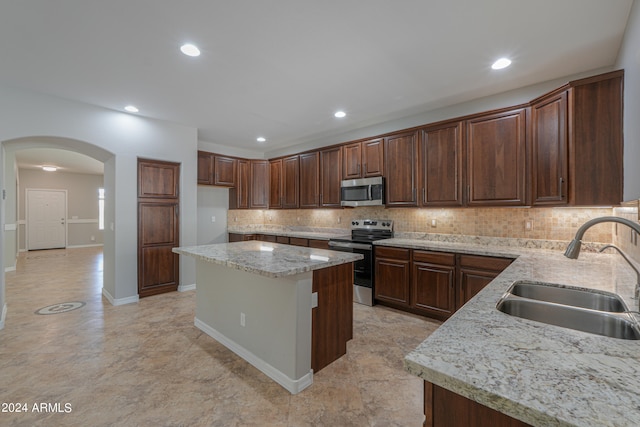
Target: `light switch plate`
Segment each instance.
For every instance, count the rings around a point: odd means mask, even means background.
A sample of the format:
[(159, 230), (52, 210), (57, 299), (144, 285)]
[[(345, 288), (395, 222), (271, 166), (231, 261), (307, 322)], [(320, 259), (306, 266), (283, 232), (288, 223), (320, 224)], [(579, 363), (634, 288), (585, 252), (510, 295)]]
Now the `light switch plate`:
[(319, 293), (315, 292), (311, 294), (312, 300), (311, 299), (312, 307), (313, 308), (319, 307), (318, 306), (318, 294)]

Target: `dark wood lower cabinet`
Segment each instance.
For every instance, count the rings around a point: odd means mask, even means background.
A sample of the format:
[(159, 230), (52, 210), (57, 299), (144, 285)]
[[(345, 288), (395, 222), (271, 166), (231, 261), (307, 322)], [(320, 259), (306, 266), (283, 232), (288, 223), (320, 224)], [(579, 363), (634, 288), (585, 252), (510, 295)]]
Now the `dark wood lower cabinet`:
[(426, 381), (424, 383), (424, 408), (425, 418), (424, 427), (525, 427), (530, 425), (500, 412)]
[(376, 303), (441, 320), (445, 320), (503, 271), (514, 260), (505, 258), (470, 255), (381, 246), (375, 246), (375, 280), (374, 291)]
[(376, 257), (375, 264), (375, 286), (374, 290), (375, 298), (378, 302), (383, 302), (400, 309), (409, 308), (409, 300), (410, 260), (411, 252), (409, 249), (386, 247), (376, 247), (375, 252)]
[(311, 367), (315, 373), (347, 353), (346, 343), (353, 338), (353, 263), (348, 263), (313, 271), (313, 292), (318, 294), (318, 306), (312, 309), (312, 354)]
[(411, 289), (411, 306), (415, 309), (420, 310), (433, 317), (445, 319), (455, 312), (455, 271), (456, 259), (455, 254), (413, 250)]
[(459, 260), (458, 289), (457, 291), (458, 299), (456, 308), (460, 308), (503, 271), (514, 260), (505, 258), (481, 256), (469, 255), (460, 255)]

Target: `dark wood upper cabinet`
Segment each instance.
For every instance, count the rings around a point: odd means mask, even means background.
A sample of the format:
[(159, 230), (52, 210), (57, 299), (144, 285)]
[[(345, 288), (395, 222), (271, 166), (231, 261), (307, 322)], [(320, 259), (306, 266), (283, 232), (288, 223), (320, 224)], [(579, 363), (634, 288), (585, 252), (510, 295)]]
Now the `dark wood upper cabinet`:
[(180, 165), (175, 163), (151, 160), (138, 159), (138, 198), (149, 199), (179, 199), (179, 181)]
[(320, 198), (319, 181), (320, 177), (319, 160), (319, 152), (303, 153), (299, 155), (300, 168), (299, 183), (300, 187), (299, 204), (299, 208), (316, 208), (320, 206)]
[(350, 144), (344, 145), (343, 150), (344, 154), (343, 163), (343, 179), (354, 179), (378, 176), (382, 176), (384, 169), (384, 140), (381, 138), (371, 140), (358, 142)]
[(595, 205), (618, 205), (622, 202), (623, 172), (623, 70), (576, 81), (570, 83), (569, 100), (569, 145), (571, 178), (570, 189), (570, 202), (574, 205), (590, 206)]
[(250, 167), (250, 190), (249, 207), (254, 209), (259, 208), (261, 209), (268, 208), (269, 188), (269, 162), (266, 160), (251, 160)]
[(295, 155), (282, 159), (282, 182), (281, 199), (282, 197), (281, 207), (287, 209), (294, 209), (299, 207), (299, 181), (300, 169), (299, 156)]
[(417, 131), (404, 133), (390, 136), (384, 138), (384, 156), (386, 175), (385, 189), (386, 203), (387, 206), (417, 206), (417, 135)]
[(212, 153), (202, 151), (198, 151), (197, 176), (197, 183), (207, 185), (213, 185), (214, 181), (213, 172), (214, 162), (213, 164), (214, 154)]
[(463, 202), (462, 192), (463, 186), (463, 123), (459, 121), (425, 128), (421, 131), (420, 138), (419, 162), (420, 176), (420, 205), (425, 206), (462, 206)]
[(320, 151), (320, 207), (340, 207), (341, 191), (340, 187), (341, 183), (342, 155), (342, 151), (341, 147), (336, 147)]
[(526, 112), (526, 108), (520, 108), (515, 110), (481, 116), (467, 121), (466, 129), (467, 191), (467, 205), (472, 206), (513, 205), (525, 205), (526, 201)]
[(567, 183), (568, 173), (568, 152), (567, 91), (563, 90), (550, 96), (536, 100), (531, 106), (532, 127), (532, 166), (531, 183), (532, 205), (565, 205), (568, 201)]
[(343, 179), (356, 179), (361, 178), (362, 146), (361, 141), (356, 143), (348, 144), (343, 147), (344, 156), (343, 167)]
[(236, 183), (237, 170), (237, 159), (235, 158), (216, 155), (214, 157), (214, 185), (223, 186), (235, 187)]
[(269, 160), (269, 208), (282, 208), (282, 159)]
[(236, 187), (229, 189), (229, 209), (245, 209), (249, 208), (250, 195), (251, 191), (250, 180), (250, 160), (238, 159), (237, 162), (237, 168)]

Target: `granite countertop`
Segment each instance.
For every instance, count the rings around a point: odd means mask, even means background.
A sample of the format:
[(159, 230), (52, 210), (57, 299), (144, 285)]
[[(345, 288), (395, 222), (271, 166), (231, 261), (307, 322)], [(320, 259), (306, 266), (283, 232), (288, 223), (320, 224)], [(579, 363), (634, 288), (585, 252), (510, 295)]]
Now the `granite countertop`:
[(174, 248), (173, 252), (216, 264), (273, 278), (283, 277), (298, 274), (351, 262), (363, 259), (363, 255), (354, 253), (343, 252), (256, 241), (239, 242)]
[(321, 228), (313, 229), (302, 229), (300, 230), (279, 228), (275, 229), (274, 228), (252, 227), (234, 228), (230, 227), (227, 229), (228, 233), (243, 234), (262, 234), (280, 236), (302, 238), (321, 240), (329, 240), (336, 237), (350, 235), (351, 231), (348, 229), (325, 229)]
[(561, 251), (447, 242), (436, 242), (420, 239), (390, 239), (375, 243), (381, 245), (517, 258), (513, 263), (404, 359), (406, 370), (426, 380), (532, 425), (545, 426), (639, 426), (640, 419), (640, 341), (609, 338), (523, 319), (502, 313), (495, 308), (497, 302), (514, 281), (523, 279), (605, 290), (619, 294), (631, 310), (637, 310), (637, 302), (631, 299), (636, 279), (635, 272), (616, 254), (582, 253), (577, 260), (566, 259)]

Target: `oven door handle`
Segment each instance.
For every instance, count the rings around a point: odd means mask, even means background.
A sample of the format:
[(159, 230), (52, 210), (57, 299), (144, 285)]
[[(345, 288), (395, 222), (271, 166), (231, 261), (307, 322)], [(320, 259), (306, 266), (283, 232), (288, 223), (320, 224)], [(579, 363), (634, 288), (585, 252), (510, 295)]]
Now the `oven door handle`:
[(349, 242), (343, 242), (329, 241), (329, 246), (331, 247), (342, 248), (357, 249), (372, 250), (372, 245), (368, 244), (355, 243)]

